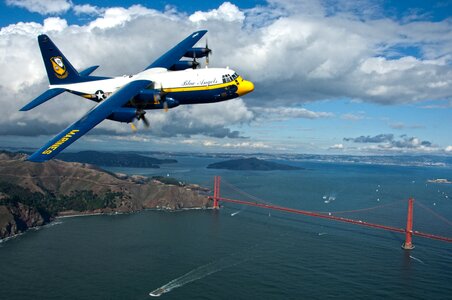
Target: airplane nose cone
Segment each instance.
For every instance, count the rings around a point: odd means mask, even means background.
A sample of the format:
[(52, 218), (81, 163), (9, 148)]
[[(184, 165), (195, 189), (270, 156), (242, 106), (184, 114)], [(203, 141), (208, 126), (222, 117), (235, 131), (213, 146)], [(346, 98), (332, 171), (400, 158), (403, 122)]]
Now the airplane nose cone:
[(238, 86), (237, 94), (240, 96), (242, 96), (253, 91), (254, 89), (254, 85), (251, 81), (243, 80)]

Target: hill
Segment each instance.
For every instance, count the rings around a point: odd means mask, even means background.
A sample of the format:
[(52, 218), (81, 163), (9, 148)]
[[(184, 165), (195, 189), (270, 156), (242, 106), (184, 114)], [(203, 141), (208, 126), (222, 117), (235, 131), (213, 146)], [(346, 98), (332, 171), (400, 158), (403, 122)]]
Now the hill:
[(86, 151), (82, 151), (77, 153), (70, 153), (63, 152), (58, 155), (58, 159), (70, 162), (76, 162), (93, 164), (98, 166), (119, 167), (149, 168), (159, 168), (159, 164), (177, 163), (177, 160), (171, 159), (159, 159), (146, 156), (134, 153), (116, 153), (108, 152)]
[(273, 170), (297, 170), (304, 169), (298, 167), (277, 163), (258, 159), (253, 157), (254, 158), (248, 158), (232, 160), (225, 161), (211, 164), (207, 166), (207, 168), (214, 169), (242, 170), (270, 171)]
[[(53, 160), (43, 163), (36, 163), (25, 161), (25, 155), (0, 152), (0, 239), (22, 232), (28, 228), (44, 224), (56, 216), (76, 214), (130, 212), (146, 209), (161, 209), (178, 210), (188, 208), (204, 208), (210, 205), (205, 190), (195, 185), (165, 184), (159, 178), (151, 179), (143, 176), (118, 174), (110, 173), (90, 164)], [(177, 183), (177, 181), (166, 179), (166, 183)]]

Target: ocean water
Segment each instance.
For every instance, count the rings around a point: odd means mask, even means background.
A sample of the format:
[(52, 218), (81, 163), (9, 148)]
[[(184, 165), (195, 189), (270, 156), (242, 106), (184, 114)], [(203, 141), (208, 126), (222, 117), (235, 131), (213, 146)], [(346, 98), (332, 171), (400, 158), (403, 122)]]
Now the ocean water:
[[(200, 210), (178, 212), (146, 211), (134, 214), (106, 216), (92, 216), (61, 219), (39, 230), (34, 230), (0, 244), (0, 299), (150, 299), (149, 293), (161, 287), (165, 290), (162, 299), (399, 299), (452, 299), (452, 244), (438, 241), (414, 237), (415, 250), (405, 251), (399, 248), (405, 238), (400, 234), (285, 213), (225, 203), (220, 211)], [(113, 171), (134, 174), (172, 176), (184, 181), (212, 187), (214, 174), (222, 176), (222, 196), (253, 201), (259, 199), (279, 205), (315, 211), (332, 212), (361, 210), (336, 215), (403, 228), (406, 222), (407, 198), (415, 197), (414, 226), (416, 230), (452, 237), (452, 185), (426, 184), (427, 179), (452, 177), (451, 168), (383, 166), (313, 162), (287, 162), (307, 168), (299, 171), (243, 172), (205, 169), (207, 165), (220, 159), (194, 157), (176, 157), (180, 163), (165, 166), (160, 169), (109, 169)]]

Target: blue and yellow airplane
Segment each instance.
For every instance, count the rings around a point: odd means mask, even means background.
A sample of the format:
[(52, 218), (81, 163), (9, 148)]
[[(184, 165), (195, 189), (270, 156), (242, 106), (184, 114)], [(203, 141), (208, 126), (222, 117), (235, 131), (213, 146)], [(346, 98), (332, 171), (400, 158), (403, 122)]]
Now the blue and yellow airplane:
[[(128, 123), (141, 119), (147, 127), (149, 124), (145, 116), (147, 109), (162, 109), (167, 110), (181, 105), (219, 102), (242, 96), (254, 90), (253, 82), (245, 80), (230, 68), (208, 68), (198, 69), (199, 64), (197, 58), (206, 57), (206, 66), (211, 52), (206, 43), (206, 47), (193, 47), (205, 34), (207, 30), (201, 30), (193, 33), (152, 63), (143, 71), (135, 75), (110, 78), (89, 75), (99, 66), (93, 66), (80, 72), (77, 71), (46, 34), (38, 36), (38, 40), (50, 84), (49, 89), (19, 110), (27, 111), (43, 103), (64, 92), (68, 92), (94, 101), (99, 103), (79, 120), (69, 126), (29, 157), (28, 160), (35, 162), (44, 162), (52, 158), (105, 119)], [(193, 60), (180, 60), (185, 57)]]

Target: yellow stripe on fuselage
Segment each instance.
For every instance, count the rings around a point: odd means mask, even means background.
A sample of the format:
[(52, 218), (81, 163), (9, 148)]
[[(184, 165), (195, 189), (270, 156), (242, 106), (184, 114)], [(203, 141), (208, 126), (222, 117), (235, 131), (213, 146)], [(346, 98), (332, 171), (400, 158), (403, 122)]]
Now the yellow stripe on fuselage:
[(240, 82), (239, 83), (243, 81), (243, 79), (239, 76), (233, 81), (225, 83), (211, 85), (199, 86), (182, 87), (172, 88), (163, 88), (163, 91), (168, 93), (175, 92), (181, 92), (200, 91), (211, 90), (228, 87), (228, 86), (232, 86), (236, 85), (236, 81)]

